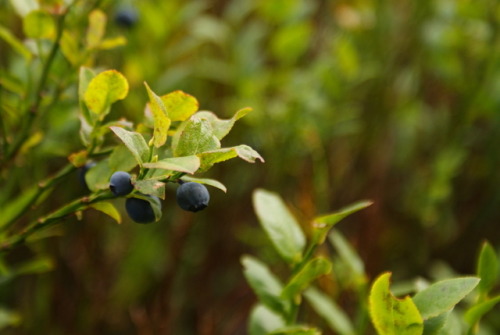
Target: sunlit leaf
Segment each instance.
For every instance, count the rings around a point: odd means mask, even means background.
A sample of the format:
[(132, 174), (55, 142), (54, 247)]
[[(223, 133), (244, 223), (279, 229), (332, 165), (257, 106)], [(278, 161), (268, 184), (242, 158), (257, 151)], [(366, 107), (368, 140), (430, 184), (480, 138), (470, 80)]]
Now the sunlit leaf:
[(227, 192), (227, 188), (222, 183), (218, 181), (213, 179), (203, 178), (196, 178), (188, 176), (183, 176), (181, 179), (184, 181), (188, 181), (195, 182), (207, 185), (212, 186), (221, 190), (224, 192)]
[(219, 119), (213, 112), (203, 111), (196, 113), (196, 116), (202, 118), (207, 119), (210, 123), (214, 132), (214, 135), (220, 140), (228, 134), (232, 128), (235, 122), (249, 113), (253, 110), (248, 107), (237, 111), (232, 118), (227, 120)]
[(98, 9), (96, 9), (89, 13), (89, 21), (88, 25), (86, 38), (87, 46), (90, 49), (97, 48), (100, 44), (104, 36), (105, 32), (107, 19), (105, 13)]
[(121, 140), (130, 151), (138, 163), (138, 164), (142, 166), (143, 162), (147, 162), (149, 158), (150, 153), (150, 149), (147, 144), (144, 138), (140, 133), (128, 131), (122, 128), (118, 127), (109, 127)]
[(423, 320), (415, 304), (409, 296), (402, 299), (395, 298), (389, 290), (391, 273), (384, 273), (376, 279), (372, 286), (369, 297), (369, 310), (372, 321), (379, 335), (421, 335), (423, 332)]
[(123, 171), (127, 172), (133, 169), (138, 163), (133, 155), (129, 154), (132, 152), (124, 145), (117, 145), (113, 150), (109, 158), (109, 165), (110, 169), (114, 172), (119, 171)]
[(116, 37), (103, 39), (98, 46), (99, 49), (104, 50), (108, 50), (123, 46), (127, 44), (127, 42), (126, 38), (122, 36), (121, 36)]
[(119, 72), (115, 70), (108, 70), (100, 73), (91, 80), (85, 93), (84, 98), (86, 104), (88, 108), (102, 119), (109, 111), (111, 104), (119, 100), (123, 99), (127, 96), (129, 87), (126, 78)]
[(161, 99), (166, 109), (167, 114), (172, 121), (182, 121), (186, 120), (198, 110), (199, 104), (196, 98), (182, 91), (178, 90), (162, 96), (161, 95)]
[(233, 158), (238, 157), (248, 162), (253, 163), (257, 160), (264, 162), (264, 159), (260, 155), (260, 154), (247, 145), (241, 145), (233, 147), (217, 149), (200, 153), (198, 155), (201, 161), (200, 171), (205, 171), (211, 168), (214, 164), (228, 160)]
[(318, 329), (305, 326), (288, 326), (290, 327), (281, 328), (270, 333), (268, 334), (271, 335), (321, 335), (321, 333)]
[(286, 206), (281, 198), (278, 194), (261, 189), (257, 189), (253, 194), (253, 205), (261, 225), (266, 232), (278, 253), (290, 264), (298, 263), (302, 259), (302, 255), (305, 245), (305, 237), (298, 223)]
[(260, 335), (267, 334), (277, 329), (284, 327), (285, 323), (282, 317), (265, 306), (258, 303), (252, 310), (250, 314), (248, 326), (248, 331), (249, 335)]
[(206, 120), (194, 116), (187, 120), (186, 120), (177, 132), (174, 137), (172, 145), (174, 152), (174, 156), (188, 156), (208, 151), (215, 150), (220, 148), (220, 142), (214, 134), (209, 122)]
[(98, 202), (88, 206), (99, 211), (109, 216), (115, 220), (119, 225), (122, 221), (120, 212), (117, 210), (113, 203), (109, 202)]
[(32, 11), (37, 10), (39, 9), (39, 5), (37, 1), (35, 0), (10, 0), (11, 5), (12, 5), (18, 14), (19, 15), (23, 17), (25, 16)]
[(332, 265), (330, 261), (325, 258), (319, 257), (311, 260), (306, 263), (299, 272), (294, 275), (289, 281), (284, 288), (282, 292), (281, 296), (286, 299), (292, 299), (299, 294), (309, 286), (311, 282), (319, 277), (329, 273), (332, 269)]
[[(149, 98), (150, 102), (150, 108), (153, 115), (154, 121), (154, 146), (158, 148), (164, 144), (165, 144), (167, 138), (167, 134), (170, 127), (171, 121), (168, 114), (167, 110), (161, 98), (154, 93), (150, 88), (146, 82), (144, 84), (146, 88)], [(181, 155), (184, 156), (189, 156), (187, 155)]]
[(176, 157), (163, 159), (157, 162), (144, 164), (144, 167), (157, 169), (161, 169), (175, 171), (183, 172), (193, 174), (197, 171), (200, 165), (200, 159), (195, 155), (190, 155), (192, 156)]
[(165, 199), (165, 183), (157, 180), (145, 179), (147, 180), (139, 180), (135, 182), (134, 187), (135, 189), (144, 194), (156, 196), (162, 199)]
[(49, 39), (54, 37), (56, 32), (56, 26), (53, 17), (48, 13), (44, 11), (40, 10), (36, 10), (30, 12), (23, 20), (23, 29), (26, 36), (32, 38), (44, 38)]

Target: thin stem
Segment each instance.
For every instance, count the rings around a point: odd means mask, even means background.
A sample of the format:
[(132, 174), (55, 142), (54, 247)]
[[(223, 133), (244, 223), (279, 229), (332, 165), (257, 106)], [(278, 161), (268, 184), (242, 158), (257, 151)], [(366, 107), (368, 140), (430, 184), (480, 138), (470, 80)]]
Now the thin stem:
[(102, 191), (77, 199), (70, 203), (65, 205), (48, 215), (34, 221), (26, 228), (21, 232), (13, 236), (0, 245), (0, 253), (4, 253), (9, 250), (24, 243), (29, 236), (42, 229), (47, 228), (56, 224), (61, 220), (77, 212), (87, 209), (92, 204), (105, 200), (115, 198), (115, 197), (110, 191), (106, 190), (107, 191)]

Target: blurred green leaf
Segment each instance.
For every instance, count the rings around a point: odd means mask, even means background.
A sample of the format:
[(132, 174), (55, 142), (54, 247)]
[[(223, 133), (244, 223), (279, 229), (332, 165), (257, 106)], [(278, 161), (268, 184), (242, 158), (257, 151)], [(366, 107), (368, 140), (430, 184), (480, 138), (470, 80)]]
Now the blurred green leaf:
[(291, 24), (280, 28), (274, 36), (271, 45), (271, 49), (275, 57), (285, 64), (291, 64), (296, 61), (306, 52), (310, 45), (312, 30), (312, 25), (308, 22), (302, 22), (297, 24)]
[(446, 323), (450, 314), (451, 314), (452, 310), (450, 310), (435, 317), (434, 317), (424, 320), (424, 330), (423, 334), (426, 335), (442, 335), (442, 331), (445, 326)]
[(173, 139), (172, 147), (174, 151), (174, 156), (178, 157), (181, 156), (188, 156), (209, 151), (220, 149), (220, 142), (214, 134), (210, 124), (207, 120), (201, 119), (193, 115), (190, 119), (185, 121), (177, 131)]
[(120, 127), (116, 127), (112, 126), (110, 128), (121, 140), (130, 151), (136, 160), (139, 165), (142, 166), (144, 162), (148, 162), (150, 154), (150, 149), (147, 144), (144, 138), (140, 133), (128, 131)]
[(145, 163), (144, 167), (148, 168), (168, 170), (175, 171), (183, 172), (193, 174), (197, 171), (200, 166), (200, 160), (195, 154), (190, 156), (176, 157), (163, 159), (159, 161), (151, 163)]
[(103, 213), (109, 216), (115, 220), (120, 225), (122, 221), (121, 216), (119, 212), (116, 208), (113, 203), (109, 202), (98, 202), (88, 206)]
[(282, 257), (285, 260), (290, 264), (294, 264), (300, 262), (302, 258), (302, 254), (306, 243), (305, 237), (298, 223), (286, 206), (281, 198), (278, 194), (261, 189), (258, 189), (253, 192), (253, 203), (255, 211), (262, 226), (271, 240), (275, 248)]
[(26, 36), (32, 38), (41, 38), (50, 39), (55, 37), (56, 30), (56, 26), (53, 17), (48, 13), (44, 11), (40, 10), (36, 10), (30, 12), (23, 20), (23, 29)]
[(30, 188), (26, 189), (20, 194), (15, 198), (5, 204), (2, 205), (2, 215), (0, 215), (0, 227), (2, 227), (8, 223), (13, 219), (19, 215), (25, 209), (27, 204), (30, 204), (37, 195), (38, 191), (38, 185), (35, 185)]
[(265, 306), (260, 304), (259, 304), (254, 307), (250, 313), (249, 321), (248, 326), (248, 331), (249, 335), (266, 335), (275, 330), (284, 327), (285, 323), (283, 319), (277, 314)]
[(364, 280), (365, 276), (364, 264), (363, 262), (355, 250), (348, 242), (340, 232), (336, 230), (332, 230), (329, 235), (329, 239), (332, 244), (335, 248), (340, 256), (340, 257), (349, 268), (356, 277)]
[(88, 125), (93, 125), (94, 121), (89, 112), (88, 108), (84, 102), (84, 97), (87, 90), (88, 86), (91, 81), (95, 76), (95, 74), (93, 70), (89, 68), (82, 66), (79, 72), (79, 80), (78, 91), (80, 110), (81, 114), (84, 118)]
[(226, 193), (227, 192), (227, 188), (222, 183), (218, 181), (213, 179), (203, 178), (196, 178), (188, 176), (183, 176), (181, 179), (185, 181), (197, 182), (203, 184), (209, 185), (219, 189)]
[(290, 327), (281, 328), (270, 333), (268, 334), (271, 335), (321, 335), (321, 333), (318, 329), (304, 326), (288, 326)]
[(200, 171), (206, 171), (211, 168), (214, 164), (228, 160), (237, 157), (239, 157), (248, 162), (253, 163), (257, 160), (264, 162), (264, 159), (260, 155), (260, 154), (250, 147), (246, 145), (240, 145), (234, 147), (217, 149), (200, 153), (198, 155), (201, 161)]
[(162, 96), (161, 95), (161, 99), (166, 109), (167, 114), (171, 121), (184, 121), (186, 120), (197, 111), (199, 107), (199, 103), (195, 97), (183, 92), (183, 91), (178, 90)]
[(213, 112), (203, 111), (196, 113), (197, 117), (203, 118), (209, 121), (212, 127), (215, 136), (220, 140), (226, 136), (230, 131), (234, 125), (236, 121), (248, 114), (252, 109), (248, 107), (238, 110), (232, 118), (227, 120), (219, 119)]
[(347, 314), (328, 296), (319, 290), (313, 287), (310, 287), (304, 291), (304, 296), (317, 314), (322, 317), (333, 331), (341, 335), (355, 335), (356, 333), (354, 327)]
[(414, 302), (421, 314), (424, 320), (435, 317), (450, 310), (461, 300), (475, 288), (481, 279), (474, 277), (464, 277), (462, 278), (457, 278), (449, 279), (437, 282), (425, 289), (417, 293), (413, 298)]
[(90, 190), (94, 192), (98, 190), (103, 190), (109, 188), (109, 182), (110, 178), (113, 173), (109, 166), (109, 159), (105, 159), (95, 164), (96, 165), (89, 169), (85, 175), (85, 180), (87, 185)]
[(132, 152), (124, 145), (117, 145), (113, 150), (109, 158), (109, 166), (112, 172), (123, 171), (127, 172), (131, 170), (136, 166), (137, 166), (137, 162), (134, 156), (130, 154)]
[(115, 70), (108, 70), (100, 73), (91, 80), (84, 95), (84, 100), (88, 108), (94, 113), (98, 115), (101, 120), (108, 114), (111, 104), (126, 97), (128, 93), (129, 86), (126, 78), (119, 72)]
[(12, 5), (18, 14), (19, 15), (23, 17), (25, 16), (32, 11), (37, 10), (39, 9), (39, 5), (37, 1), (35, 0), (10, 0), (11, 5)]
[(477, 276), (481, 279), (478, 285), (478, 289), (480, 293), (484, 296), (486, 296), (496, 283), (498, 279), (498, 271), (499, 267), (498, 260), (495, 250), (486, 240), (482, 245), (481, 249), (477, 263)]
[(0, 307), (0, 330), (5, 328), (8, 327), (17, 326), (21, 324), (21, 317), (19, 313)]
[(265, 263), (262, 262), (251, 256), (243, 256), (241, 262), (244, 268), (244, 275), (247, 281), (259, 299), (259, 301), (270, 309), (284, 317), (288, 312), (290, 305), (288, 301), (280, 298), (283, 287), (282, 283), (279, 280), (270, 270)]
[(423, 320), (415, 304), (409, 296), (402, 299), (398, 299), (393, 296), (389, 288), (391, 273), (384, 273), (375, 280), (372, 286), (369, 297), (369, 306), (370, 316), (375, 327), (379, 335), (419, 335), (423, 333)]
[(497, 304), (500, 303), (500, 295), (499, 295), (492, 298), (482, 302), (474, 305), (469, 309), (467, 311), (464, 316), (465, 321), (469, 323), (470, 326), (474, 326), (477, 322)]
[(105, 13), (98, 9), (96, 9), (89, 13), (89, 23), (87, 29), (87, 33), (86, 38), (87, 48), (92, 49), (97, 48), (100, 44), (105, 34), (106, 25), (107, 19)]
[(9, 30), (4, 27), (0, 25), (0, 38), (2, 39), (8, 44), (17, 52), (21, 55), (23, 56), (26, 61), (30, 61), (32, 59), (32, 55), (29, 49), (22, 44)]
[[(161, 98), (152, 91), (146, 82), (144, 83), (149, 97), (150, 103), (149, 105), (154, 119), (154, 146), (158, 148), (166, 142), (167, 138), (167, 134), (171, 124), (171, 120), (169, 117), (168, 112)], [(187, 156), (186, 154), (181, 156)]]
[(312, 281), (323, 275), (330, 273), (332, 266), (331, 262), (325, 258), (319, 257), (313, 259), (309, 261), (301, 268), (299, 272), (294, 275), (288, 282), (282, 291), (281, 296), (285, 299), (293, 299), (310, 285)]
[(98, 46), (99, 49), (103, 50), (107, 50), (116, 48), (120, 46), (123, 46), (127, 44), (127, 42), (126, 38), (122, 36), (121, 36), (116, 37), (103, 39)]
[(134, 183), (134, 185), (135, 189), (144, 194), (157, 196), (158, 197), (162, 199), (165, 199), (165, 183), (155, 180), (148, 179), (146, 180), (139, 180)]
[(62, 53), (69, 62), (75, 67), (81, 65), (85, 56), (83, 51), (81, 51), (79, 46), (77, 37), (71, 31), (65, 30), (62, 35), (60, 43), (60, 48)]

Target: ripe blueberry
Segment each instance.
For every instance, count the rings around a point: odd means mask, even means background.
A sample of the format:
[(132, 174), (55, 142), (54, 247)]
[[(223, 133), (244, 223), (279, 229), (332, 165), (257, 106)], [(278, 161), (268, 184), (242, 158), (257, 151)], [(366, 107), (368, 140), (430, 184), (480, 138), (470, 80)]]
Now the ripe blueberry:
[[(137, 198), (127, 198), (125, 204), (126, 210), (130, 218), (137, 223), (145, 224), (154, 222), (156, 220), (154, 212), (151, 204), (149, 201)], [(153, 196), (149, 196), (156, 202), (161, 210), (161, 203), (158, 197)]]
[(130, 28), (134, 26), (138, 20), (138, 14), (135, 8), (131, 7), (122, 7), (124, 8), (119, 8), (115, 15), (115, 21), (117, 24), (126, 28)]
[(177, 202), (180, 207), (185, 210), (195, 212), (202, 210), (207, 207), (210, 199), (209, 193), (207, 189), (204, 185), (194, 182), (185, 182), (180, 185), (177, 190), (176, 195)]
[(88, 163), (81, 167), (80, 168), (78, 171), (78, 178), (80, 182), (81, 185), (87, 190), (89, 190), (88, 186), (86, 182), (85, 176), (88, 171), (89, 170), (97, 164), (94, 162), (88, 162)]
[(127, 172), (121, 171), (117, 171), (112, 175), (110, 179), (110, 183), (109, 187), (112, 193), (116, 196), (123, 196), (129, 194), (134, 188), (131, 182), (131, 176)]

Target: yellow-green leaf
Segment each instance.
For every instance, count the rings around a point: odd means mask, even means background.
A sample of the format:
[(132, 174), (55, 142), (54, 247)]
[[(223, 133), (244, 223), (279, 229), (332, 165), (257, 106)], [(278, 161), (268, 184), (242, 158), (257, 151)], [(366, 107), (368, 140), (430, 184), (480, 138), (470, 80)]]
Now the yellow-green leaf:
[(114, 205), (110, 202), (96, 202), (98, 203), (91, 204), (90, 207), (95, 209), (109, 216), (115, 220), (119, 225), (122, 221), (121, 216), (119, 212)]
[(9, 30), (4, 27), (0, 25), (0, 39), (2, 39), (8, 44), (17, 52), (24, 57), (27, 61), (31, 60), (32, 56), (32, 55), (29, 49), (16, 38)]
[(161, 98), (152, 91), (146, 82), (144, 82), (150, 101), (150, 108), (153, 115), (154, 123), (154, 146), (158, 148), (165, 144), (167, 138), (167, 134), (170, 127), (171, 121), (168, 114), (165, 106)]
[(108, 70), (100, 73), (91, 80), (85, 93), (84, 98), (87, 107), (94, 113), (100, 116), (101, 120), (109, 111), (111, 104), (119, 100), (123, 99), (127, 96), (129, 87), (128, 82), (124, 76), (119, 72), (115, 70)]
[(36, 10), (30, 12), (23, 20), (23, 29), (26, 36), (32, 38), (43, 38), (50, 39), (54, 37), (56, 32), (56, 26), (53, 17), (48, 13), (44, 11), (40, 10)]
[(301, 270), (292, 277), (282, 291), (281, 296), (285, 299), (292, 299), (299, 294), (309, 286), (312, 281), (321, 276), (329, 273), (332, 269), (332, 265), (330, 261), (323, 257), (319, 257), (311, 260), (304, 265)]
[(193, 174), (197, 171), (200, 165), (200, 160), (195, 154), (190, 156), (178, 157), (168, 158), (161, 160), (157, 162), (144, 164), (145, 168), (150, 168), (168, 170), (183, 172)]
[(89, 23), (86, 37), (87, 47), (90, 49), (96, 48), (100, 45), (101, 41), (104, 36), (105, 32), (107, 19), (105, 14), (101, 10), (97, 9), (92, 11), (89, 15)]
[(186, 120), (198, 110), (199, 104), (196, 98), (182, 91), (178, 90), (160, 97), (166, 109), (168, 115), (171, 121), (182, 121)]
[(264, 162), (264, 159), (260, 155), (260, 154), (250, 147), (246, 145), (241, 145), (233, 147), (227, 148), (223, 148), (215, 150), (199, 153), (197, 157), (200, 157), (201, 162), (200, 171), (205, 171), (211, 168), (214, 164), (228, 160), (233, 158), (238, 157), (248, 162), (253, 163), (257, 160)]

